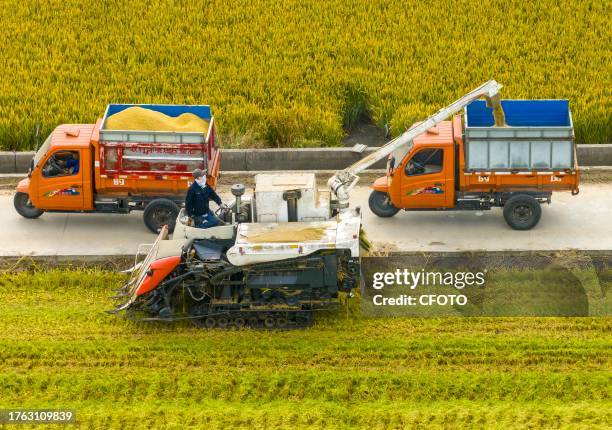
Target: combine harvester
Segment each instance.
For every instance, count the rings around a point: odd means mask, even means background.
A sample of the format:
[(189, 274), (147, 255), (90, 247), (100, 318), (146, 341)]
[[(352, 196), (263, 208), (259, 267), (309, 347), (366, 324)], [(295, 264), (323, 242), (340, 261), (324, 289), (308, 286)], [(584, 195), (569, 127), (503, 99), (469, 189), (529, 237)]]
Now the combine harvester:
[[(277, 328), (308, 326), (312, 319), (313, 312), (337, 304), (340, 292), (350, 295), (361, 284), (360, 253), (361, 216), (359, 208), (349, 208), (350, 191), (358, 181), (358, 173), (393, 153), (389, 160), (389, 174), (384, 181), (393, 176), (393, 158), (402, 156), (402, 166), (421, 147), (418, 138), (425, 133), (440, 139), (432, 139), (434, 149), (440, 141), (444, 152), (445, 166), (450, 166), (460, 147), (446, 145), (450, 136), (445, 120), (481, 97), (485, 97), (496, 113), (499, 123), (503, 121), (498, 92), (501, 87), (496, 81), (489, 81), (424, 121), (413, 126), (403, 134), (352, 166), (335, 174), (328, 182), (329, 190), (318, 190), (315, 174), (260, 174), (256, 176), (253, 195), (245, 196), (245, 187), (239, 184), (233, 186), (231, 190), (235, 198), (229, 211), (219, 213), (227, 224), (207, 229), (198, 229), (190, 226), (189, 220), (181, 211), (172, 240), (164, 228), (144, 259), (137, 256), (137, 263), (119, 298), (122, 302), (114, 312), (126, 311), (134, 318), (168, 321), (187, 319), (202, 327), (254, 327)], [(534, 176), (542, 191), (547, 192), (538, 174)], [(511, 132), (511, 126), (498, 129)], [(505, 194), (509, 203), (512, 191)], [(450, 188), (456, 182), (445, 182)]]

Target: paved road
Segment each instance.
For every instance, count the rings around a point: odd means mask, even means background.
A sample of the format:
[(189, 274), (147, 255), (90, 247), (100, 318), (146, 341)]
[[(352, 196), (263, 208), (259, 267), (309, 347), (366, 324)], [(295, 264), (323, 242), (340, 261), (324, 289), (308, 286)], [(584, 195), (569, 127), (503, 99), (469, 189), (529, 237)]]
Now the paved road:
[[(359, 187), (354, 190), (352, 196), (355, 203), (363, 208), (363, 222), (369, 238), (376, 244), (391, 250), (416, 251), (537, 250), (563, 250), (570, 249), (593, 250), (612, 250), (612, 184), (587, 184), (582, 186), (580, 195), (574, 197), (565, 193), (554, 195), (552, 205), (544, 207), (542, 219), (534, 230), (523, 232), (513, 231), (507, 226), (499, 209), (485, 212), (480, 215), (474, 212), (401, 212), (391, 219), (381, 219), (372, 214), (367, 207), (368, 187)], [(150, 243), (155, 238), (142, 223), (141, 213), (137, 212), (127, 215), (82, 214), (45, 214), (37, 220), (23, 219), (14, 211), (11, 195), (0, 195), (0, 256), (31, 255), (110, 255), (133, 254), (139, 243)]]

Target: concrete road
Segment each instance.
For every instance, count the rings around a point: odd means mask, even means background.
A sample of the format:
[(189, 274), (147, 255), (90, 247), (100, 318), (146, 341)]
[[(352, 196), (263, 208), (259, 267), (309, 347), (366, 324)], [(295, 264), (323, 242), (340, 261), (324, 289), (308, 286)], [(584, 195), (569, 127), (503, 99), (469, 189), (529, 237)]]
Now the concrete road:
[(501, 207), (482, 212), (468, 211), (413, 212), (401, 211), (392, 218), (380, 219), (370, 211), (367, 205), (369, 190), (360, 188), (356, 193), (357, 199), (364, 209), (363, 220), (368, 235), (375, 243), (388, 242), (393, 250), (424, 251), (459, 251), (550, 250), (612, 250), (612, 184), (588, 184), (581, 186), (579, 195), (573, 196), (569, 193), (553, 194), (551, 205), (543, 205), (541, 220), (534, 229), (526, 231), (516, 231), (511, 229), (504, 220)]
[[(352, 193), (354, 204), (362, 206), (364, 225), (368, 236), (373, 243), (382, 249), (405, 251), (550, 250), (612, 250), (612, 184), (586, 184), (581, 187), (581, 193), (577, 196), (561, 193), (554, 195), (552, 204), (544, 207), (541, 221), (533, 230), (522, 232), (511, 230), (505, 222), (500, 209), (479, 213), (470, 211), (462, 212), (401, 212), (391, 219), (378, 218), (370, 212), (367, 204), (370, 188), (358, 187)], [(135, 253), (139, 243), (151, 243), (155, 237), (144, 227), (141, 211), (127, 215), (85, 214), (45, 214), (37, 220), (24, 219), (14, 211), (11, 194), (0, 195), (0, 256), (33, 255), (118, 255)], [(227, 193), (222, 192), (222, 197), (229, 199)]]

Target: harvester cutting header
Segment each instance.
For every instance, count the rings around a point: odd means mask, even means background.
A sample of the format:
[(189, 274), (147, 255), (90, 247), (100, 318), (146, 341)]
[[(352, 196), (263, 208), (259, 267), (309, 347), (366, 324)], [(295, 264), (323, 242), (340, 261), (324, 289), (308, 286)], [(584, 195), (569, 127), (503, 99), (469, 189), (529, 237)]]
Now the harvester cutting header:
[[(172, 240), (164, 228), (144, 259), (138, 261), (121, 296), (122, 303), (117, 309), (152, 320), (188, 319), (203, 327), (301, 327), (309, 324), (314, 311), (334, 305), (342, 292), (350, 295), (361, 283), (360, 257), (363, 246), (360, 208), (350, 208), (350, 192), (359, 179), (358, 174), (381, 159), (388, 158), (386, 176), (376, 181), (370, 200), (370, 208), (379, 216), (392, 216), (400, 209), (436, 210), (465, 209), (482, 210), (501, 205), (508, 223), (515, 229), (529, 229), (539, 221), (540, 202), (549, 201), (553, 190), (578, 191), (578, 173), (575, 161), (571, 120), (567, 103), (515, 101), (501, 101), (499, 95), (501, 85), (492, 80), (472, 91), (346, 169), (337, 172), (328, 182), (328, 189), (318, 190), (315, 174), (256, 174), (253, 194), (246, 195), (244, 186), (237, 184), (231, 190), (236, 200), (218, 213), (226, 224), (205, 229), (195, 228), (183, 211), (179, 215)], [(451, 117), (467, 107), (465, 131), (460, 117)]]

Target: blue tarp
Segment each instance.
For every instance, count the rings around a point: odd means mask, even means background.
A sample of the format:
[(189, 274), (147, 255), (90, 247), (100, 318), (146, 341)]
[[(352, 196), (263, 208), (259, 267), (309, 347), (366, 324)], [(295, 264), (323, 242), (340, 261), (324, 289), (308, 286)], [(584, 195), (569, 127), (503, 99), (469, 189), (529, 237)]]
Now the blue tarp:
[[(507, 125), (517, 127), (571, 127), (571, 118), (568, 100), (502, 100), (501, 102), (505, 115)], [(494, 123), (492, 108), (487, 108), (485, 100), (476, 100), (468, 105), (466, 109), (466, 125), (469, 127), (492, 127)]]

